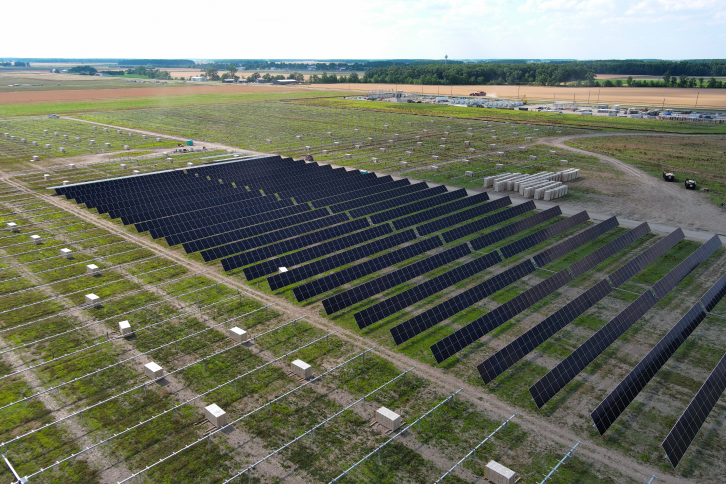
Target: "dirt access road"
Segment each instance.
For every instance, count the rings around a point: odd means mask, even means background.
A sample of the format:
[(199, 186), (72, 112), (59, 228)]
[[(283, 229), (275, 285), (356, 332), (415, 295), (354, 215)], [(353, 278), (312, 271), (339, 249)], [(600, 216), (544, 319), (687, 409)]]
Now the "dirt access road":
[(611, 179), (583, 180), (573, 183), (574, 193), (579, 188), (593, 191), (584, 197), (569, 202), (565, 200), (560, 203), (564, 206), (572, 205), (584, 209), (631, 219), (681, 227), (685, 229), (726, 235), (726, 210), (714, 205), (707, 200), (707, 196), (699, 192), (686, 190), (679, 184), (667, 183), (629, 164), (612, 157), (567, 146), (565, 142), (579, 138), (598, 136), (622, 136), (622, 133), (603, 133), (575, 135), (543, 139), (538, 142), (562, 150), (592, 156), (616, 170), (625, 176)]

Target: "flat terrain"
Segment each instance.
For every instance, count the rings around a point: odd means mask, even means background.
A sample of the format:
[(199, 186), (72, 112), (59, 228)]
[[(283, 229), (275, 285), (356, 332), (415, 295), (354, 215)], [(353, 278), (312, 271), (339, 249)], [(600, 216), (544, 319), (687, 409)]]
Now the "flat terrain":
[(594, 102), (627, 105), (643, 105), (660, 106), (664, 101), (666, 106), (693, 108), (698, 93), (698, 106), (702, 108), (711, 108), (726, 109), (726, 90), (722, 89), (650, 88), (590, 88), (526, 86), (493, 85), (449, 86), (437, 86), (394, 84), (318, 84), (314, 86), (331, 89), (367, 91), (380, 90), (400, 90), (408, 92), (447, 96), (451, 95), (460, 96), (479, 91), (487, 92), (487, 97), (520, 98), (527, 96), (528, 100), (558, 101)]

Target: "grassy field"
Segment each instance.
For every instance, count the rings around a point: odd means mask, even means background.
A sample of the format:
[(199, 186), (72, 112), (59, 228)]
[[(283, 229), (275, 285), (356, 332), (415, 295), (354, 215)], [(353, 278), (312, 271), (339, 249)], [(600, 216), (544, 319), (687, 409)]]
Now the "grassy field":
[(726, 136), (710, 137), (653, 136), (584, 138), (568, 142), (569, 146), (612, 156), (638, 167), (657, 177), (661, 177), (663, 171), (672, 171), (676, 176), (676, 181), (682, 188), (686, 178), (696, 178), (700, 188), (706, 187), (710, 189), (712, 201), (720, 204), (726, 200)]
[(565, 115), (549, 113), (510, 110), (465, 108), (427, 104), (411, 104), (358, 101), (338, 99), (317, 99), (305, 103), (321, 106), (423, 115), (434, 116), (447, 116), (459, 118), (484, 119), (496, 121), (506, 121), (588, 129), (609, 130), (646, 131), (670, 133), (697, 134), (721, 134), (726, 133), (726, 124), (684, 123), (614, 117)]

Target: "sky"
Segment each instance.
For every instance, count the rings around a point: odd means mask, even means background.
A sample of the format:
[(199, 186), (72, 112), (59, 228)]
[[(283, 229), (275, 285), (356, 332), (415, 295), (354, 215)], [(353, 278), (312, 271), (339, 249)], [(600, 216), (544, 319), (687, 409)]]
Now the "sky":
[(630, 59), (647, 58), (670, 59), (726, 58), (726, 0), (344, 0), (204, 1), (132, 0), (95, 2), (76, 0), (35, 0), (8, 2), (3, 5), (5, 22), (0, 30), (0, 57), (123, 58), (263, 59), (268, 58), (309, 59), (440, 59), (447, 55), (452, 59)]

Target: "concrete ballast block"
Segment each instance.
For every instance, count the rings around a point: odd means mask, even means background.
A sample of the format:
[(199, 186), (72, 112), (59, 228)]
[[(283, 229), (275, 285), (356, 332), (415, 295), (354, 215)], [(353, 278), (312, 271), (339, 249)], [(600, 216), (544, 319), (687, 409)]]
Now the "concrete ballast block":
[(100, 307), (101, 305), (101, 298), (98, 296), (92, 293), (85, 295), (85, 302), (87, 305), (91, 305), (93, 307)]
[(228, 424), (228, 417), (227, 413), (214, 403), (204, 408), (204, 414), (205, 418), (218, 428), (222, 428)]
[(145, 375), (149, 378), (155, 380), (163, 377), (164, 371), (163, 373), (163, 368), (154, 362), (150, 362), (145, 365), (144, 368)]
[(121, 335), (123, 336), (132, 334), (133, 332), (130, 325), (129, 321), (125, 320), (119, 322), (119, 330)]
[(295, 374), (301, 378), (306, 379), (312, 377), (312, 367), (306, 363), (301, 360), (297, 359), (291, 363), (291, 371)]
[(385, 407), (380, 407), (376, 412), (376, 421), (388, 429), (392, 431), (396, 430), (401, 427), (402, 421), (401, 416), (390, 410)]
[(230, 338), (240, 343), (244, 342), (249, 340), (249, 334), (244, 330), (238, 327), (230, 328), (229, 333)]

